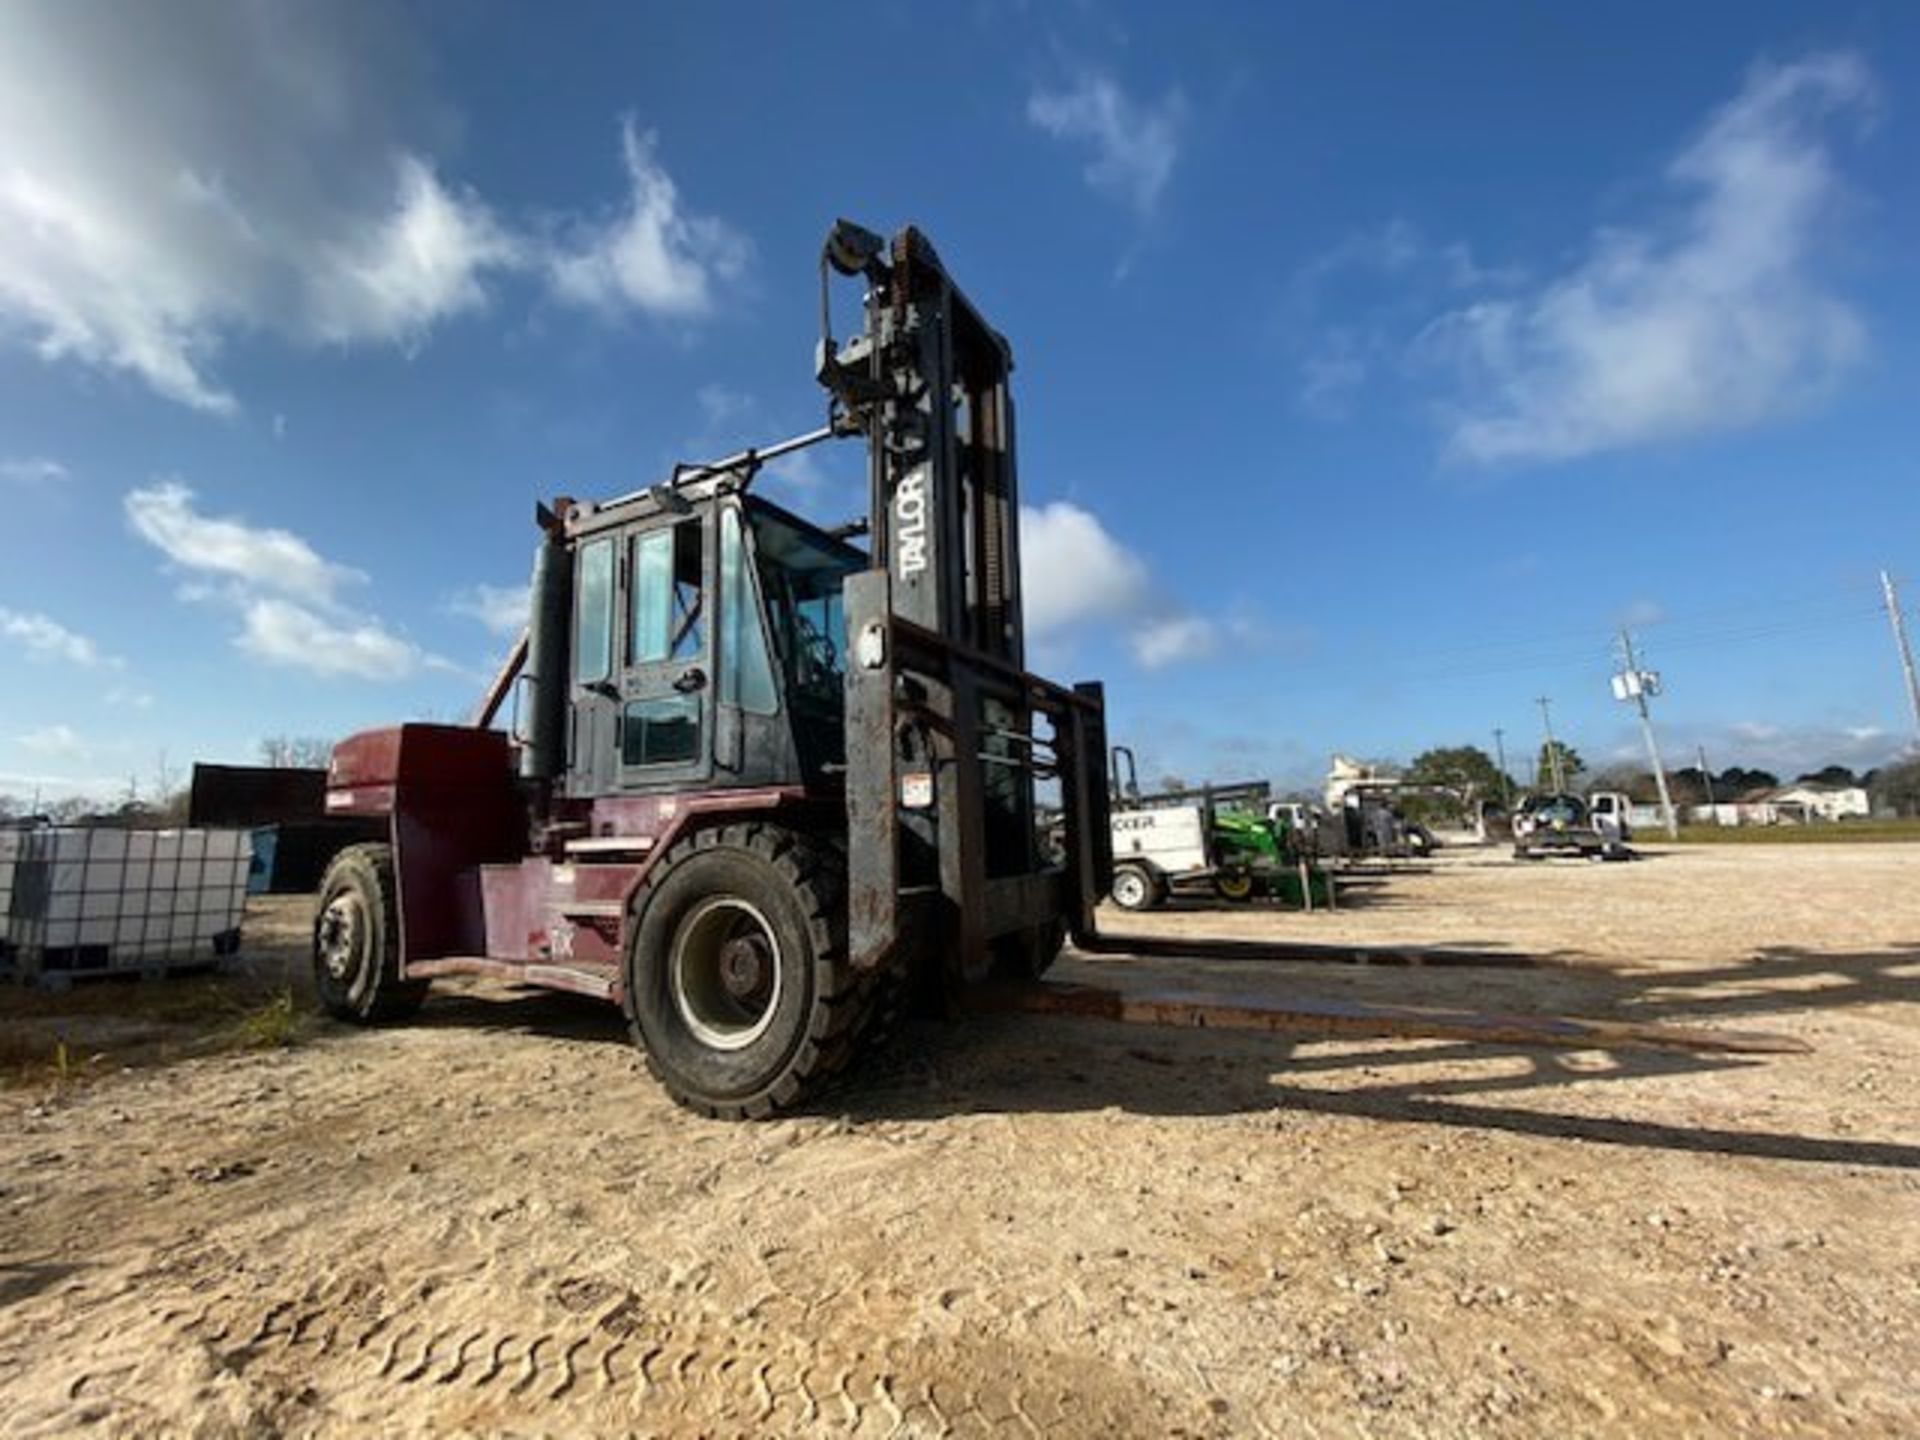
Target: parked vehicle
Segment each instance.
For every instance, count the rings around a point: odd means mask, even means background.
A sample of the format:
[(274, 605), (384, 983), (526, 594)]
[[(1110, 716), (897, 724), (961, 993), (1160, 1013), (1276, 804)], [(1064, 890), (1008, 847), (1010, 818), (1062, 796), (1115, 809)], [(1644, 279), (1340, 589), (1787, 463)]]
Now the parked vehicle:
[(1622, 792), (1608, 791), (1595, 791), (1589, 797), (1589, 806), (1593, 827), (1606, 838), (1622, 843), (1629, 842), (1632, 838), (1630, 815), (1632, 806), (1630, 798)]
[(1631, 852), (1622, 841), (1605, 835), (1595, 826), (1588, 804), (1575, 794), (1552, 793), (1527, 797), (1514, 819), (1515, 858), (1526, 860), (1537, 860), (1555, 856), (1572, 856), (1596, 860), (1631, 859)]
[[(1177, 890), (1210, 889), (1221, 898), (1242, 903), (1264, 893), (1296, 906), (1305, 903), (1300, 871), (1309, 856), (1290, 845), (1287, 833), (1269, 818), (1269, 785), (1259, 781), (1141, 795), (1131, 748), (1115, 746), (1110, 770), (1115, 779), (1111, 823), (1114, 870), (1111, 898), (1124, 909), (1147, 910), (1162, 904)], [(1327, 878), (1308, 863), (1306, 884), (1315, 903), (1326, 903)]]

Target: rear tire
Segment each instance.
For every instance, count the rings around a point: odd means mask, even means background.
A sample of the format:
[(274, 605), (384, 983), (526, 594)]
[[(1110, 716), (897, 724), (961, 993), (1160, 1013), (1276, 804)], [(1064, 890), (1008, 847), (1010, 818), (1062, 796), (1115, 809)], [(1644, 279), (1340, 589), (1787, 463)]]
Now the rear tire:
[(847, 956), (844, 859), (830, 845), (774, 826), (750, 824), (704, 830), (678, 842), (660, 861), (638, 891), (625, 964), (624, 1006), (633, 1036), (655, 1078), (681, 1105), (717, 1119), (761, 1118), (801, 1103), (853, 1056), (884, 986), (876, 976), (855, 974)]
[(1223, 898), (1236, 903), (1245, 903), (1252, 899), (1256, 887), (1254, 877), (1250, 872), (1236, 871), (1217, 874), (1214, 879), (1215, 892)]
[(313, 966), (316, 990), (322, 1007), (333, 1017), (361, 1025), (405, 1019), (417, 1010), (429, 989), (427, 982), (400, 979), (400, 942), (391, 845), (381, 843), (349, 845), (335, 856), (323, 877), (314, 927)]

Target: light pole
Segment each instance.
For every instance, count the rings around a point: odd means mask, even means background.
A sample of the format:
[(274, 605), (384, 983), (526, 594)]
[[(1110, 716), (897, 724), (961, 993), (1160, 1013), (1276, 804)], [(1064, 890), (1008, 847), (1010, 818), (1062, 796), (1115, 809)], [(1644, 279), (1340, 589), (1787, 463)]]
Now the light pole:
[(1550, 697), (1538, 697), (1536, 702), (1541, 708), (1546, 749), (1556, 794), (1565, 793), (1565, 778), (1560, 750), (1551, 730), (1550, 713)]
[(1623, 628), (1620, 632), (1625, 669), (1613, 677), (1613, 688), (1616, 698), (1633, 701), (1636, 705), (1645, 742), (1655, 778), (1666, 828), (1671, 839), (1678, 839), (1677, 822), (1647, 703), (1648, 696), (1660, 692), (1658, 673), (1639, 669), (1635, 656), (1630, 632)]

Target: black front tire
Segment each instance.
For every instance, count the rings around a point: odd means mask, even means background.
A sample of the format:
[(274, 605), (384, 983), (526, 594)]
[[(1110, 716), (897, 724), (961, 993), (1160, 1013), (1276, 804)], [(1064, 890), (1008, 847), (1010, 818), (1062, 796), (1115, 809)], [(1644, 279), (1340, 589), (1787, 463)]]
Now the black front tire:
[(400, 943), (392, 851), (387, 843), (349, 845), (335, 856), (323, 877), (314, 927), (313, 968), (316, 991), (323, 1009), (335, 1018), (359, 1024), (373, 1024), (404, 1019), (417, 1011), (429, 988), (427, 982), (400, 979)]
[(651, 1072), (677, 1102), (706, 1116), (728, 1119), (761, 1118), (801, 1104), (850, 1060), (886, 987), (883, 977), (855, 974), (847, 955), (844, 860), (834, 848), (814, 838), (770, 825), (750, 824), (704, 830), (680, 841), (660, 861), (637, 892), (625, 964), (623, 1003), (630, 1028)]

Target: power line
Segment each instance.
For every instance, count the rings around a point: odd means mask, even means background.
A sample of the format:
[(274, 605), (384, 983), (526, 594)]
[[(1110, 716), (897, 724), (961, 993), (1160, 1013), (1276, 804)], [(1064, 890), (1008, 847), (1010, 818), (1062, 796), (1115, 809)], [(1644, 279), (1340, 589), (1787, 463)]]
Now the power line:
[[(1399, 673), (1398, 679), (1414, 682), (1465, 679), (1591, 666), (1610, 658), (1605, 646), (1590, 642), (1576, 649), (1567, 649), (1501, 663), (1459, 667), (1449, 666)], [(1862, 618), (1878, 618), (1879, 607), (1859, 608), (1842, 615), (1733, 630), (1707, 632), (1661, 641), (1666, 649), (1696, 649), (1727, 646), (1772, 639), (1779, 636), (1858, 624)]]
[[(1730, 602), (1639, 623), (1642, 629), (1658, 628), (1663, 639), (1676, 631), (1686, 631), (1701, 622), (1721, 621), (1724, 617), (1762, 613), (1777, 614), (1786, 610), (1802, 610), (1812, 606), (1827, 609), (1843, 604), (1850, 614), (1859, 604), (1861, 592), (1858, 584), (1853, 583), (1790, 596), (1770, 596), (1763, 600)], [(1557, 631), (1550, 633), (1497, 637), (1429, 650), (1426, 654), (1436, 657), (1478, 654), (1495, 650), (1535, 648), (1567, 644), (1577, 631)]]

